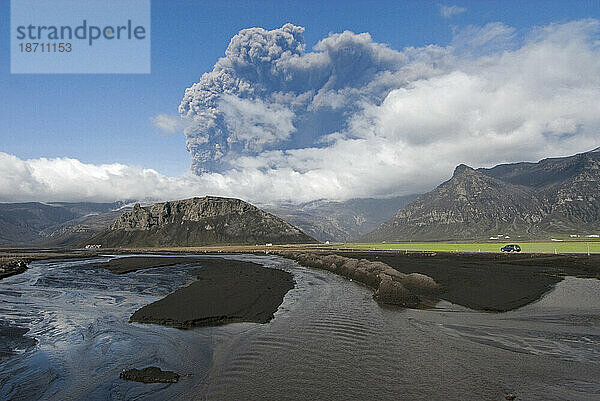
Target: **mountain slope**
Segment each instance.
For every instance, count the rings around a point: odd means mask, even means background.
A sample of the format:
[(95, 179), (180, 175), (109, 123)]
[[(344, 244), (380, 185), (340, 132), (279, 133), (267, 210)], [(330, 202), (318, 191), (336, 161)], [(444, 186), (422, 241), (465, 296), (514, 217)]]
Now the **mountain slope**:
[(464, 165), (457, 166), (452, 178), (397, 212), (395, 216), (372, 232), (362, 237), (360, 241), (458, 240), (483, 239), (500, 234), (521, 235), (530, 238), (546, 237), (553, 234), (567, 234), (600, 231), (600, 152), (593, 151), (563, 158), (545, 159), (537, 163), (524, 163), (504, 164), (488, 169), (473, 169)]
[(265, 210), (289, 222), (320, 241), (328, 241), (345, 242), (371, 231), (389, 219), (400, 209), (415, 199), (418, 195), (409, 195), (383, 199), (367, 198), (359, 198), (341, 202), (320, 200), (299, 204), (268, 205), (262, 206)]
[(538, 232), (549, 233), (566, 233), (579, 232), (583, 230), (592, 231), (600, 229), (600, 152), (596, 149), (592, 151), (568, 157), (545, 159), (537, 163), (519, 163), (497, 166), (491, 169), (478, 169), (484, 174), (498, 178), (506, 182), (523, 184), (535, 189), (538, 197), (545, 206), (547, 213), (539, 224), (535, 227)]
[(548, 158), (535, 163), (524, 162), (498, 165), (492, 168), (479, 168), (477, 171), (508, 183), (526, 186), (534, 188), (546, 188), (561, 184), (574, 179), (579, 176), (583, 175), (587, 177), (597, 169), (600, 158), (600, 153), (597, 149), (592, 151), (583, 153), (572, 156), (557, 158)]
[[(73, 225), (79, 219), (86, 218), (90, 219), (94, 216), (106, 213), (119, 207), (121, 203), (89, 203), (85, 202), (79, 203), (50, 203), (28, 202), (26, 203), (0, 203), (0, 246), (34, 246), (47, 245), (53, 241), (51, 237), (53, 232), (65, 226)], [(93, 234), (89, 232), (85, 236)]]
[(305, 234), (300, 230), (279, 218), (263, 211), (252, 205), (238, 199), (214, 197), (206, 197), (160, 203), (145, 207), (136, 204), (133, 209), (122, 214), (110, 228), (86, 241), (90, 244), (100, 244), (105, 247), (143, 247), (166, 246), (194, 246), (232, 244), (299, 243), (313, 243), (317, 241)]
[(51, 228), (41, 231), (43, 238), (38, 244), (45, 246), (67, 246), (80, 243), (88, 238), (101, 232), (112, 225), (120, 216), (126, 210), (130, 210), (130, 208), (120, 208), (122, 209), (113, 210), (101, 213), (88, 214), (66, 222), (57, 226), (52, 226)]

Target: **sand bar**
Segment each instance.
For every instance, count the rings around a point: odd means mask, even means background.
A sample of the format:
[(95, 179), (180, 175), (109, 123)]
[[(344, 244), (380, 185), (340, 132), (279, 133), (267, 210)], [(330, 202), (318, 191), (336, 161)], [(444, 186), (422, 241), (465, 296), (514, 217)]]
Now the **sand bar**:
[[(160, 324), (185, 329), (202, 326), (209, 326), (237, 322), (248, 322), (265, 323), (272, 319), (284, 296), (294, 285), (291, 274), (281, 270), (267, 268), (254, 263), (218, 258), (195, 258), (163, 257), (161, 258), (135, 258), (138, 260), (126, 260), (134, 258), (120, 258), (114, 260), (111, 270), (116, 272), (131, 271), (146, 268), (173, 265), (184, 263), (193, 263), (199, 266), (194, 271), (197, 281), (170, 294), (164, 298), (143, 307), (135, 312), (131, 317), (132, 322)], [(154, 259), (160, 259), (160, 264)]]

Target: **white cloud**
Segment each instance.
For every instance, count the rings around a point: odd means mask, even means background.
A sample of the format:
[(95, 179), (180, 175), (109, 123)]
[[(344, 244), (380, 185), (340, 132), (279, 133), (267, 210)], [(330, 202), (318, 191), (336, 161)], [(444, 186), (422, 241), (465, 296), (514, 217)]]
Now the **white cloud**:
[(453, 5), (452, 6), (440, 5), (440, 15), (444, 18), (450, 18), (456, 15), (466, 12), (467, 10), (466, 8)]
[(452, 45), (453, 51), (464, 58), (464, 53), (472, 53), (481, 56), (518, 48), (514, 42), (515, 36), (515, 29), (499, 22), (493, 22), (482, 26), (478, 26), (470, 25), (461, 29), (455, 29)]
[(153, 125), (161, 131), (166, 134), (174, 134), (184, 130), (186, 125), (180, 116), (176, 115), (176, 116), (164, 114), (159, 114), (150, 118)]
[[(90, 165), (71, 159), (46, 159), (24, 160), (0, 152), (0, 200), (66, 200), (173, 199), (207, 194), (238, 197), (252, 202), (301, 201), (417, 193), (430, 190), (451, 175), (454, 167), (462, 162), (475, 167), (573, 154), (599, 147), (600, 122), (600, 49), (598, 45), (598, 20), (585, 20), (537, 28), (517, 38), (513, 29), (501, 24), (464, 28), (449, 47), (409, 48), (399, 52), (372, 41), (370, 36), (345, 33), (324, 38), (316, 52), (302, 53), (302, 44), (296, 43), (300, 30), (290, 27), (275, 35), (298, 52), (279, 57), (288, 50), (257, 39), (264, 46), (247, 53), (241, 44), (229, 59), (218, 61), (228, 67), (202, 77), (201, 82), (188, 90), (180, 108), (188, 122), (188, 145), (199, 166), (210, 166), (216, 155), (222, 161), (218, 169), (201, 171), (181, 177), (167, 177), (152, 170), (118, 164)], [(232, 70), (234, 63), (246, 63), (242, 69)], [(263, 38), (265, 31), (245, 32)], [(357, 60), (351, 67), (348, 60)]]
[(96, 165), (83, 163), (75, 159), (66, 158), (21, 160), (14, 156), (0, 152), (0, 167), (3, 173), (0, 177), (0, 201), (79, 201), (110, 201), (122, 199), (133, 199), (162, 198), (161, 194), (169, 192), (171, 196), (181, 197), (188, 194), (180, 178), (168, 178), (153, 170), (119, 164)]

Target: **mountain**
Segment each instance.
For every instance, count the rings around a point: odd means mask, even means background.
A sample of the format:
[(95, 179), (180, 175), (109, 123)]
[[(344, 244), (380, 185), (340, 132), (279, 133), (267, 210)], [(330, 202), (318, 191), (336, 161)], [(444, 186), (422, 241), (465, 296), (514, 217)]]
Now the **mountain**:
[(475, 170), (462, 164), (456, 168), (452, 178), (398, 211), (394, 217), (360, 239), (366, 242), (424, 240), (424, 241), (483, 239), (500, 234), (530, 238), (546, 238), (552, 235), (597, 233), (600, 229), (600, 152), (596, 150), (567, 157), (544, 159), (537, 163), (516, 163), (499, 165), (492, 168), (482, 168)]
[(123, 212), (132, 208), (122, 208), (101, 213), (85, 215), (42, 231), (41, 234), (45, 237), (39, 244), (46, 246), (67, 246), (79, 243), (90, 237), (103, 231), (108, 227), (112, 225)]
[(237, 244), (248, 244), (252, 245), (270, 243), (278, 244), (295, 243), (313, 243), (317, 241), (283, 220), (239, 199), (212, 197), (206, 197), (160, 203), (145, 207), (136, 204), (132, 210), (124, 212), (108, 229), (87, 240), (87, 244), (99, 244), (105, 247), (143, 247), (166, 246), (191, 246)]
[(369, 198), (358, 198), (342, 202), (334, 201), (320, 200), (299, 204), (262, 205), (263, 209), (287, 221), (318, 240), (325, 241), (345, 242), (371, 231), (392, 217), (398, 209), (403, 207), (415, 199), (419, 195), (409, 195), (383, 199)]
[[(130, 210), (133, 205), (122, 202), (108, 203), (74, 203), (62, 202), (48, 203), (31, 202), (27, 203), (0, 203), (0, 246), (8, 247), (15, 246), (66, 246), (86, 242), (86, 239), (103, 231), (112, 225), (125, 210)], [(415, 199), (417, 195), (382, 199), (369, 198), (355, 199), (343, 202), (320, 200), (299, 204), (261, 205), (261, 208), (287, 221), (312, 237), (322, 241), (346, 241), (371, 231), (394, 215), (397, 210)]]
[(113, 222), (109, 221), (103, 226), (97, 222), (111, 218), (116, 219), (122, 211), (117, 210), (123, 206), (121, 202), (109, 203), (91, 203), (87, 202), (75, 203), (58, 202), (52, 203), (28, 202), (26, 203), (0, 203), (0, 246), (6, 247), (13, 246), (43, 246), (60, 245), (77, 241), (96, 233)]

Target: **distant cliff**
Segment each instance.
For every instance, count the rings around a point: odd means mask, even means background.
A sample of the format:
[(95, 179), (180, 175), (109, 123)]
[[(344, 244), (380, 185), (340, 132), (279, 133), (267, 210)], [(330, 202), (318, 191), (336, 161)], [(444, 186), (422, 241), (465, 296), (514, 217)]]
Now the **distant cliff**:
[(313, 243), (317, 241), (283, 220), (239, 199), (212, 197), (206, 197), (160, 203), (145, 207), (136, 204), (132, 210), (125, 212), (106, 230), (88, 240), (87, 243), (100, 244), (104, 247), (144, 247), (167, 246), (192, 246), (238, 244), (260, 244)]

